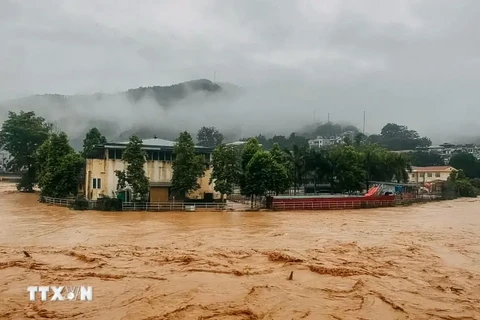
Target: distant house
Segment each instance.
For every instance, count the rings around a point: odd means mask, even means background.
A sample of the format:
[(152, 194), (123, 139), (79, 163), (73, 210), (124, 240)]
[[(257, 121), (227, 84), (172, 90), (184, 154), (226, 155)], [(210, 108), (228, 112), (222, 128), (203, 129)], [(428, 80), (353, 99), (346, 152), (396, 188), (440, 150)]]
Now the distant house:
[(355, 133), (356, 132), (350, 131), (346, 131), (339, 135), (329, 136), (318, 136), (314, 139), (309, 140), (308, 143), (311, 149), (312, 148), (320, 148), (338, 144), (343, 144), (346, 138), (353, 140)]
[[(128, 143), (128, 142), (109, 143), (96, 146), (87, 158), (85, 173), (85, 195), (87, 199), (97, 200), (101, 195), (112, 196), (117, 190), (118, 179), (115, 173), (116, 170), (124, 170), (126, 166), (122, 159), (122, 154)], [(149, 198), (151, 202), (163, 202), (170, 200), (170, 194), (171, 180), (173, 175), (172, 162), (176, 156), (173, 153), (175, 142), (162, 139), (155, 138), (143, 140), (143, 148), (147, 154), (146, 163), (144, 167), (145, 171), (150, 183)], [(186, 196), (192, 199), (199, 199), (206, 198), (211, 199), (221, 197), (218, 193), (214, 192), (214, 184), (209, 184), (211, 173), (210, 161), (213, 149), (199, 146), (195, 146), (196, 153), (204, 156), (206, 169), (204, 177), (199, 179), (200, 189)], [(129, 200), (128, 192), (125, 192), (122, 196)]]
[(473, 144), (468, 144), (458, 145), (447, 143), (443, 143), (443, 144), (436, 146), (423, 147), (417, 148), (417, 151), (422, 151), (439, 154), (442, 158), (446, 164), (448, 164), (452, 156), (459, 153), (467, 153), (472, 154), (475, 158), (480, 159), (480, 148)]
[(450, 166), (430, 166), (428, 167), (412, 167), (412, 171), (409, 181), (420, 184), (429, 183), (437, 181), (447, 181), (451, 172), (453, 171), (457, 171), (456, 169)]

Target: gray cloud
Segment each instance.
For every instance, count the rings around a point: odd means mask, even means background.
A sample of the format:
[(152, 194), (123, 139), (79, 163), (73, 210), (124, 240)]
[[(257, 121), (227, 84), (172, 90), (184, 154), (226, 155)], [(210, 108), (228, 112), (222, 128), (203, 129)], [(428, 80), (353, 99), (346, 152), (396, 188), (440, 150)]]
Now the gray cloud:
[[(72, 106), (77, 118), (69, 111), (57, 118), (74, 119), (88, 115), (102, 119), (112, 115), (123, 127), (134, 121), (158, 119), (158, 124), (189, 128), (213, 124), (246, 132), (286, 132), (312, 120), (314, 109), (318, 120), (325, 120), (328, 112), (333, 120), (344, 120), (361, 126), (363, 111), (367, 111), (367, 131), (377, 131), (387, 122), (399, 122), (430, 136), (437, 141), (480, 132), (478, 82), (480, 67), (480, 38), (475, 35), (480, 28), (480, 1), (422, 0), (385, 1), (375, 0), (287, 0), (243, 1), (227, 0), (129, 1), (92, 1), (88, 0), (54, 1), (2, 0), (0, 6), (0, 101), (35, 93), (51, 93), (70, 94), (120, 91), (141, 86), (166, 85), (197, 78), (212, 78), (215, 70), (219, 81), (230, 82), (245, 87), (244, 94), (235, 98), (221, 97), (217, 99), (193, 96), (181, 103), (175, 112), (157, 108), (147, 100), (134, 108), (125, 100)], [(198, 113), (183, 112), (192, 108), (203, 110)], [(75, 120), (70, 120), (69, 129), (76, 124)]]

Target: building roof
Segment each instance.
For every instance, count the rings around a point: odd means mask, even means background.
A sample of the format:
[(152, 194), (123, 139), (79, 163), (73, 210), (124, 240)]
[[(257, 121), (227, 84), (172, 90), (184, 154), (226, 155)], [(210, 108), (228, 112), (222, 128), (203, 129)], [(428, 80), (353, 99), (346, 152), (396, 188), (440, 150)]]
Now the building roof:
[(430, 166), (426, 167), (412, 167), (412, 172), (449, 172), (456, 169), (450, 166)]
[[(176, 143), (177, 142), (173, 141), (157, 138), (150, 139), (142, 139), (144, 149), (151, 149), (155, 150), (164, 149), (170, 150), (173, 149)], [(107, 143), (102, 147), (109, 148), (125, 148), (130, 141), (122, 141), (120, 142), (115, 142)], [(197, 146), (196, 144), (195, 149), (200, 150), (208, 151), (212, 151), (214, 149), (202, 146)]]

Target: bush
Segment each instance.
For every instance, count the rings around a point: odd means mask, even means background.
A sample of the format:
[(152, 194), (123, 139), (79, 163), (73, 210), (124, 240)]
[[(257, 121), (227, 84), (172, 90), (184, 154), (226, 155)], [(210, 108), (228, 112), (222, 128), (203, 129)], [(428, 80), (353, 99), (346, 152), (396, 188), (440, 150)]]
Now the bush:
[(83, 196), (77, 196), (74, 201), (72, 206), (74, 210), (88, 210), (89, 208), (89, 203), (87, 199)]
[(475, 187), (467, 180), (465, 179), (461, 179), (454, 182), (454, 187), (456, 194), (460, 197), (476, 197), (477, 195), (477, 191)]
[(96, 208), (97, 210), (104, 211), (122, 211), (122, 202), (120, 199), (114, 198), (107, 196), (101, 196), (101, 197), (97, 199)]

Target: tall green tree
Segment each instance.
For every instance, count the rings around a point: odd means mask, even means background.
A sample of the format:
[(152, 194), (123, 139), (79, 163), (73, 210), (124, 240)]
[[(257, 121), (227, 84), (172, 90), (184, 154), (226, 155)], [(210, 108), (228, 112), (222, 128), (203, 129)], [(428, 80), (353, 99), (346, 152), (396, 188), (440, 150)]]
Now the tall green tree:
[(9, 112), (8, 117), (2, 125), (0, 133), (0, 149), (3, 149), (10, 153), (11, 159), (7, 164), (9, 169), (16, 171), (22, 171), (22, 177), (20, 182), (16, 187), (28, 192), (32, 192), (37, 179), (37, 166), (36, 153), (38, 149), (48, 138), (51, 129), (51, 125), (47, 123), (44, 118), (36, 116), (34, 112), (26, 112), (22, 111), (19, 113)]
[(215, 182), (214, 190), (220, 193), (223, 201), (223, 196), (232, 194), (234, 186), (238, 181), (240, 170), (237, 159), (237, 153), (234, 147), (221, 144), (214, 151), (212, 155), (212, 164), (213, 168), (209, 183)]
[(458, 170), (463, 170), (463, 171), (467, 177), (472, 178), (480, 177), (480, 161), (475, 158), (472, 154), (466, 153), (459, 153), (452, 156), (448, 164)]
[(306, 172), (306, 166), (308, 154), (308, 149), (306, 146), (302, 146), (294, 145), (292, 150), (285, 150), (286, 154), (287, 154), (289, 159), (292, 164), (294, 184), (294, 193), (296, 194), (298, 188), (303, 182), (304, 175)]
[(129, 141), (122, 155), (122, 159), (126, 164), (126, 170), (121, 171), (117, 170), (116, 173), (118, 180), (118, 187), (123, 188), (128, 185), (132, 188), (133, 200), (135, 202), (143, 202), (147, 201), (147, 197), (149, 190), (149, 180), (145, 173), (144, 166), (146, 162), (146, 152), (142, 149), (143, 145), (143, 141), (136, 136), (132, 136)]
[(198, 181), (198, 179), (204, 176), (205, 170), (205, 160), (204, 156), (195, 154), (195, 146), (191, 135), (186, 131), (181, 133), (174, 148), (175, 159), (172, 164), (173, 168), (172, 189), (175, 193), (181, 197), (185, 197), (187, 194), (200, 188)]
[(224, 139), (224, 138), (223, 134), (218, 131), (215, 127), (208, 127), (202, 126), (199, 130), (197, 134), (197, 140), (199, 145), (202, 146), (209, 147), (213, 148), (218, 146), (223, 143)]
[(251, 195), (255, 194), (250, 192), (249, 188), (247, 188), (246, 179), (247, 167), (249, 163), (255, 154), (258, 152), (264, 151), (256, 138), (251, 138), (244, 144), (241, 156), (240, 164), (241, 170), (241, 174), (239, 178), (239, 182), (241, 193), (244, 195), (253, 196)]
[(397, 183), (404, 182), (409, 182), (409, 174), (412, 170), (409, 157), (407, 155), (400, 153), (388, 152), (386, 159), (386, 165), (388, 169), (387, 172), (390, 172), (391, 176), (389, 176), (390, 180), (396, 179)]
[(351, 146), (338, 146), (331, 149), (329, 153), (330, 160), (333, 165), (334, 186), (332, 186), (332, 190), (335, 189), (342, 192), (353, 192), (362, 190), (362, 183), (364, 179), (364, 171), (362, 167), (362, 154), (358, 152)]
[(82, 180), (81, 173), (85, 165), (84, 159), (69, 145), (69, 141), (67, 135), (63, 132), (51, 134), (49, 138), (42, 144), (38, 150), (39, 168), (39, 177), (38, 186), (41, 188), (41, 195), (58, 198), (64, 198), (70, 196), (76, 196), (78, 192), (78, 187)]
[(280, 146), (279, 144), (275, 143), (270, 151), (269, 151), (274, 161), (279, 164), (286, 169), (288, 177), (285, 183), (287, 187), (286, 189), (289, 189), (293, 183), (294, 179), (293, 171), (293, 163), (290, 161), (289, 156)]
[(106, 139), (96, 127), (95, 127), (93, 128), (92, 128), (87, 132), (85, 137), (83, 141), (83, 149), (82, 154), (85, 159), (95, 145), (98, 145), (107, 143)]
[(445, 164), (444, 160), (442, 158), (439, 154), (430, 152), (422, 151), (414, 151), (416, 152), (409, 153), (408, 156), (409, 156), (411, 160), (411, 164), (414, 166), (422, 167), (433, 166), (444, 166)]
[[(271, 154), (265, 151), (261, 150), (256, 152), (247, 164), (245, 174), (245, 184), (243, 192), (251, 197), (256, 196), (262, 196), (266, 194), (268, 190), (271, 185), (270, 181), (272, 177), (270, 167), (273, 161)], [(253, 207), (253, 200), (252, 205)]]
[(314, 148), (309, 150), (306, 163), (306, 171), (313, 177), (314, 191), (316, 192), (317, 188), (317, 184), (326, 181), (328, 181), (328, 177), (331, 173), (331, 165), (328, 158), (328, 149), (316, 149)]

